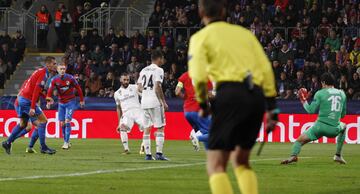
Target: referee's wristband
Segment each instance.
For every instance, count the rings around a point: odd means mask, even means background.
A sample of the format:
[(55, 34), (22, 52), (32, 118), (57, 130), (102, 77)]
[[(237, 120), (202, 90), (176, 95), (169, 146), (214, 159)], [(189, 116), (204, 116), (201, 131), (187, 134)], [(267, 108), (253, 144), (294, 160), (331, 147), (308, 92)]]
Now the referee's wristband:
[(273, 110), (277, 108), (275, 97), (266, 97), (266, 104), (267, 110)]

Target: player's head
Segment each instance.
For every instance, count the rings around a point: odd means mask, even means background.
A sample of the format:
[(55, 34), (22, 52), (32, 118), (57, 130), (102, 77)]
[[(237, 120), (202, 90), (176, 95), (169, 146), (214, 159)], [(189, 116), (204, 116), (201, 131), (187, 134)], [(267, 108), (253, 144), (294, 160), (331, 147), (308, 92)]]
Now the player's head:
[(54, 72), (56, 72), (57, 69), (57, 65), (55, 57), (49, 56), (48, 55), (45, 59), (45, 64), (49, 71)]
[(321, 81), (322, 87), (330, 86), (334, 86), (335, 84), (335, 79), (333, 75), (329, 73), (324, 73), (321, 77)]
[(162, 65), (164, 61), (164, 57), (162, 51), (157, 50), (153, 50), (155, 51), (152, 51), (151, 56), (152, 63), (157, 65), (160, 66)]
[(120, 76), (120, 80), (122, 87), (127, 88), (129, 85), (130, 81), (130, 77), (128, 73), (124, 73)]
[(66, 70), (66, 64), (64, 63), (62, 63), (58, 65), (57, 68), (57, 72), (62, 76), (65, 74)]
[[(226, 8), (226, 0), (199, 0), (199, 14), (202, 19), (207, 19), (211, 21), (218, 20), (223, 20), (224, 16), (225, 18)], [(205, 22), (204, 22), (205, 24), (207, 23)]]

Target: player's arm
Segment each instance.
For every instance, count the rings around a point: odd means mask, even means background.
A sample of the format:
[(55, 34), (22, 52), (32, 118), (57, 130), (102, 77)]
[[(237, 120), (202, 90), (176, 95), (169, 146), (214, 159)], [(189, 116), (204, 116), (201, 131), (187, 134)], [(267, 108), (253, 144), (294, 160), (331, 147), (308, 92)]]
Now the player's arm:
[(208, 91), (207, 87), (208, 77), (207, 71), (203, 71), (206, 69), (206, 64), (208, 64), (207, 53), (205, 42), (205, 38), (200, 36), (198, 35), (200, 34), (194, 34), (190, 40), (190, 42), (188, 54), (188, 58), (189, 74), (193, 82), (195, 93), (196, 98), (200, 106), (203, 110), (207, 110), (207, 115), (208, 113), (208, 97), (207, 95)]
[(35, 114), (35, 106), (37, 102), (40, 95), (42, 89), (41, 88), (41, 83), (44, 77), (44, 75), (40, 75), (36, 81), (35, 87), (33, 93), (31, 101), (31, 106), (29, 114), (30, 116), (34, 116)]
[(55, 85), (55, 79), (51, 79), (53, 80), (51, 81), (49, 89), (47, 90), (46, 101), (51, 104), (53, 103), (53, 99), (52, 96)]
[(347, 101), (346, 96), (343, 92), (342, 94), (343, 98), (344, 98), (342, 111), (341, 114), (341, 118), (345, 117), (347, 110)]
[(116, 109), (118, 117), (118, 125), (116, 129), (116, 130), (119, 134), (120, 130), (121, 122), (120, 124), (121, 118), (123, 113), (122, 112), (121, 105), (118, 94), (115, 94), (114, 96), (116, 104)]
[(85, 105), (84, 96), (81, 88), (77, 81), (73, 78), (72, 80), (74, 84), (74, 86), (77, 91), (80, 98), (80, 105), (82, 109)]
[(137, 81), (137, 87), (138, 85), (137, 90), (138, 92), (140, 96), (143, 90), (143, 86), (141, 80), (142, 75), (141, 72)]
[(318, 92), (316, 92), (313, 100), (310, 105), (309, 103), (308, 105), (308, 103), (306, 100), (303, 104), (304, 109), (309, 113), (311, 114), (316, 113), (317, 109), (318, 110), (320, 103), (320, 93)]
[(168, 106), (165, 100), (164, 94), (162, 89), (162, 85), (164, 74), (164, 72), (162, 68), (158, 68), (156, 71), (155, 78), (154, 76), (155, 86), (155, 93), (161, 104), (164, 108), (165, 111), (168, 110)]
[(181, 98), (184, 98), (183, 87), (183, 83), (180, 81), (178, 81), (178, 83), (175, 89), (175, 95)]

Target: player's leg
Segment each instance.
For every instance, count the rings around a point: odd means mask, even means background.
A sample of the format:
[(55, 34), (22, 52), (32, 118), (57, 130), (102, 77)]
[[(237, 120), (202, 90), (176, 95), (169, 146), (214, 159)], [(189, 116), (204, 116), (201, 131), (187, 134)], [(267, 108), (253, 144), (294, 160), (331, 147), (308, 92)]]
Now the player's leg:
[(199, 131), (197, 131), (202, 133), (198, 134), (198, 132), (196, 136), (199, 141), (204, 143), (204, 146), (207, 151), (208, 147), (209, 131), (209, 130), (211, 122), (211, 118), (210, 116), (206, 118), (204, 118), (198, 117), (198, 121)]
[(25, 130), (28, 121), (28, 117), (24, 114), (24, 115), (20, 117), (20, 123), (18, 124), (13, 128), (11, 133), (7, 140), (6, 140), (2, 142), (2, 146), (7, 154), (10, 154), (11, 152), (11, 148), (12, 144), (20, 133), (21, 133), (21, 131)]
[(231, 152), (217, 149), (215, 150), (209, 150), (207, 153), (207, 172), (209, 177), (209, 181), (210, 187), (212, 194), (232, 194), (233, 192), (229, 177), (228, 176), (226, 172), (226, 169), (230, 154), (230, 153)]
[(338, 127), (337, 126), (338, 130), (337, 142), (336, 149), (336, 154), (334, 156), (334, 161), (339, 163), (342, 164), (346, 164), (346, 162), (342, 156), (342, 148), (345, 140), (346, 132), (346, 124), (341, 122), (340, 123)]
[(155, 134), (156, 148), (156, 155), (155, 159), (158, 160), (170, 160), (164, 156), (163, 152), (163, 148), (165, 140), (165, 133), (164, 131), (166, 123), (165, 122), (165, 115), (163, 107), (158, 107), (153, 109), (153, 115), (152, 115), (154, 126), (157, 130)]
[(186, 119), (188, 122), (192, 127), (192, 129), (190, 133), (190, 139), (195, 151), (199, 151), (200, 147), (199, 141), (197, 137), (196, 133), (199, 132), (201, 133), (199, 129), (199, 127), (196, 122), (197, 118), (199, 117), (197, 112), (185, 112), (184, 114)]
[(120, 136), (124, 149), (124, 154), (129, 154), (130, 152), (128, 140), (128, 132), (130, 132), (134, 124), (134, 120), (132, 119), (132, 115), (129, 115), (129, 113), (125, 113), (121, 119), (120, 123)]
[(27, 125), (24, 130), (23, 130), (19, 133), (15, 139), (15, 140), (25, 135), (31, 131), (32, 127), (32, 126), (31, 122), (28, 121)]
[(26, 149), (26, 153), (37, 153), (35, 149), (33, 148), (36, 142), (39, 137), (38, 133), (38, 129), (37, 128), (39, 124), (39, 121), (36, 119), (32, 119), (32, 125), (36, 128), (33, 131), (33, 132), (30, 138), (30, 141), (27, 148)]
[(76, 101), (73, 100), (73, 101), (68, 102), (65, 106), (65, 122), (64, 139), (64, 144), (63, 149), (69, 149), (70, 147), (70, 142), (71, 126), (71, 122), (72, 118), (76, 105)]
[(40, 108), (40, 112), (37, 117), (39, 122), (38, 129), (38, 134), (40, 142), (41, 148), (41, 153), (48, 154), (55, 154), (56, 152), (56, 150), (49, 148), (46, 144), (46, 129), (47, 119), (44, 113), (43, 113)]
[(324, 135), (320, 132), (321, 124), (317, 122), (305, 132), (300, 135), (297, 139), (292, 146), (291, 153), (290, 157), (287, 159), (282, 161), (281, 164), (288, 164), (293, 163), (298, 161), (298, 156), (301, 150), (302, 146), (310, 142), (310, 141), (314, 141), (318, 139)]
[(58, 120), (59, 120), (62, 133), (64, 142), (62, 146), (62, 149), (68, 149), (68, 147), (66, 141), (66, 137), (65, 133), (66, 129), (65, 121), (66, 113), (66, 109), (65, 104), (61, 103), (59, 103), (58, 106)]
[(144, 116), (143, 114), (145, 124), (143, 136), (143, 141), (146, 157), (145, 155), (145, 160), (154, 160), (151, 153), (151, 144), (150, 133), (152, 125), (151, 118), (151, 113), (150, 115), (151, 109), (145, 109), (144, 112)]

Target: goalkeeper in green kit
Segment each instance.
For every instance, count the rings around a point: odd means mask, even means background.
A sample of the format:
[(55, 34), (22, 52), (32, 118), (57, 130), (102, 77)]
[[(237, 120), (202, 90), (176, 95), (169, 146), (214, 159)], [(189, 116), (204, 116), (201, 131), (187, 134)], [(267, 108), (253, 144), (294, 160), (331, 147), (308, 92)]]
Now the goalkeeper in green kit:
[(301, 88), (298, 93), (299, 98), (302, 103), (305, 110), (309, 113), (316, 113), (318, 109), (318, 117), (316, 121), (313, 126), (299, 136), (298, 138), (292, 146), (291, 157), (287, 159), (282, 161), (281, 164), (288, 164), (293, 163), (298, 161), (298, 157), (297, 157), (300, 152), (302, 146), (310, 141), (314, 141), (324, 136), (332, 138), (337, 136), (337, 140), (336, 153), (334, 157), (334, 161), (342, 164), (346, 164), (346, 162), (341, 155), (342, 148), (345, 138), (346, 126), (344, 123), (340, 122), (340, 118), (344, 117), (346, 113), (346, 96), (343, 91), (338, 89), (334, 88), (335, 80), (333, 76), (328, 73), (326, 73), (321, 76), (322, 89), (315, 93), (313, 101), (308, 105), (307, 98), (307, 92), (305, 88)]

